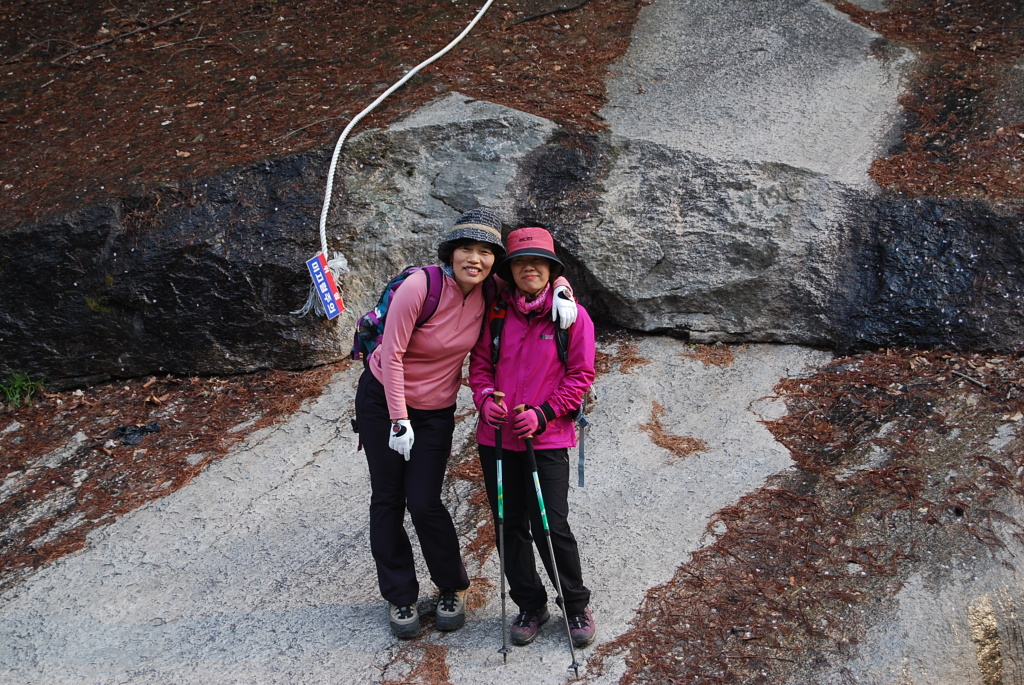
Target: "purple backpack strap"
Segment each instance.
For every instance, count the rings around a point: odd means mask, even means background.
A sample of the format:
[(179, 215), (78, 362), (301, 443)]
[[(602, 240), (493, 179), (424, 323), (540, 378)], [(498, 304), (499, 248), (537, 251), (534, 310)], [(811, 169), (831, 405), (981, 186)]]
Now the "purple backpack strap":
[(416, 326), (420, 327), (429, 321), (431, 317), (435, 314), (438, 307), (442, 292), (444, 275), (441, 267), (436, 265), (429, 265), (423, 267), (427, 280), (427, 292), (421, 312), (416, 322)]

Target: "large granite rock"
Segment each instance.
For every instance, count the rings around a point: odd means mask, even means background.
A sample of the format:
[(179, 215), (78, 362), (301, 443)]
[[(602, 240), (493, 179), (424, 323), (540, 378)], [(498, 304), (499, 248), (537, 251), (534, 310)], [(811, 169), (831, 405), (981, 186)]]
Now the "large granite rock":
[(162, 373), (206, 374), (247, 372), (262, 368), (304, 368), (337, 360), (349, 354), (355, 312), (369, 309), (387, 278), (407, 264), (435, 262), (435, 243), (463, 210), (477, 205), (506, 206), (505, 187), (518, 171), (518, 159), (556, 128), (551, 123), (523, 113), (455, 95), (384, 133), (369, 133), (352, 142), (339, 169), (329, 223), (329, 251), (347, 254), (353, 270), (344, 287), (350, 310), (334, 321), (292, 314), (305, 302), (311, 284), (304, 262), (320, 250), (318, 227), (330, 150), (269, 161), (182, 188), (168, 188), (143, 198), (130, 198), (76, 212), (55, 221), (21, 227), (0, 236), (0, 378), (15, 371), (62, 384)]
[(154, 373), (235, 373), (267, 367), (300, 368), (337, 360), (347, 355), (355, 315), (370, 307), (387, 278), (406, 265), (433, 262), (436, 242), (460, 212), (479, 205), (494, 207), (512, 223), (541, 220), (552, 228), (579, 295), (601, 322), (703, 342), (787, 342), (844, 349), (880, 345), (948, 345), (1009, 350), (1024, 342), (1021, 210), (976, 203), (884, 198), (866, 175), (868, 162), (887, 148), (897, 130), (900, 75), (909, 57), (821, 2), (663, 1), (645, 8), (631, 48), (610, 86), (609, 131), (598, 135), (567, 130), (528, 114), (451, 93), (384, 131), (371, 131), (349, 141), (341, 158), (328, 225), (328, 251), (344, 253), (352, 270), (342, 283), (349, 311), (333, 321), (291, 314), (304, 303), (310, 282), (303, 263), (319, 250), (318, 223), (329, 156), (328, 149), (272, 161), (143, 198), (129, 198), (0, 235), (0, 376), (14, 371), (65, 382)]
[(647, 141), (611, 138), (606, 142), (588, 141), (589, 154), (576, 153), (578, 146), (562, 142), (538, 150), (520, 206), (552, 218), (574, 281), (599, 319), (637, 330), (672, 334), (698, 342), (786, 342), (846, 349), (883, 345), (955, 346), (973, 349), (1013, 349), (1024, 341), (1022, 213), (973, 201), (899, 200), (837, 182), (826, 175), (775, 163), (723, 162)]
[(354, 316), (371, 308), (388, 278), (410, 264), (436, 263), (436, 245), (462, 212), (478, 206), (491, 207), (510, 220), (515, 211), (512, 189), (518, 183), (522, 165), (540, 147), (544, 146), (557, 129), (547, 120), (501, 106), (452, 93), (384, 131), (372, 132), (357, 138), (345, 154), (345, 162), (336, 182), (343, 190), (328, 225), (329, 250), (340, 250), (349, 262), (351, 272), (343, 281), (348, 311), (339, 322), (348, 335), (354, 323)]

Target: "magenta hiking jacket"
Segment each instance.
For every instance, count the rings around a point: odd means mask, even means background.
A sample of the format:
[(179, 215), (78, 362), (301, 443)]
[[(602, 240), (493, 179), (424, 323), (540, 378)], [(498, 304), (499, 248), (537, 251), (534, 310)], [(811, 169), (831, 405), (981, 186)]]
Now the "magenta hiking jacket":
[[(533, 439), (534, 449), (570, 448), (578, 444), (573, 417), (595, 377), (595, 337), (593, 323), (585, 309), (580, 305), (576, 321), (569, 329), (568, 361), (564, 365), (559, 357), (555, 337), (555, 323), (551, 320), (550, 303), (528, 318), (518, 311), (511, 299), (511, 289), (505, 289), (501, 295), (508, 304), (505, 322), (501, 335), (499, 359), (496, 368), (492, 360), (490, 332), (485, 330), (470, 354), (469, 379), (475, 405), (479, 409), (488, 395), (496, 390), (506, 393), (503, 402), (510, 410), (521, 404), (539, 407), (547, 404), (554, 416), (548, 423), (545, 431)], [(525, 451), (525, 442), (513, 434), (510, 418), (501, 432), (503, 449)], [(478, 420), (477, 439), (481, 445), (495, 446), (495, 429)]]

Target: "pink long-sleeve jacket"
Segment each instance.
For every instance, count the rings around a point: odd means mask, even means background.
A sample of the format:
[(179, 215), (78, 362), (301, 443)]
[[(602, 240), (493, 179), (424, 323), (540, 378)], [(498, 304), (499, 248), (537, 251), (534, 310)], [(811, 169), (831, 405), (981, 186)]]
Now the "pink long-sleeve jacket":
[[(511, 298), (512, 289), (505, 289), (501, 295), (508, 304), (500, 343), (499, 358), (496, 367), (492, 360), (490, 332), (486, 331), (474, 346), (470, 357), (469, 380), (476, 406), (481, 407), (487, 396), (497, 390), (505, 393), (504, 404), (510, 411), (521, 403), (541, 408), (546, 403), (555, 416), (548, 421), (545, 431), (533, 439), (535, 449), (571, 448), (578, 443), (572, 416), (581, 405), (586, 392), (594, 381), (595, 343), (594, 326), (586, 310), (580, 305), (576, 321), (569, 329), (568, 361), (564, 364), (559, 357), (555, 337), (555, 324), (551, 319), (550, 302), (528, 318), (519, 312)], [(511, 415), (502, 431), (502, 447), (510, 450), (525, 451), (525, 441), (513, 435)], [(477, 439), (481, 445), (496, 446), (495, 429), (478, 420)]]
[(426, 276), (421, 270), (410, 276), (395, 293), (390, 305), (382, 341), (369, 357), (368, 364), (371, 372), (384, 386), (391, 419), (409, 416), (407, 406), (425, 410), (439, 409), (455, 403), (462, 378), (461, 371), (467, 354), (480, 335), (482, 318), (486, 310), (483, 288), (478, 286), (465, 296), (454, 278), (445, 275), (440, 299), (436, 312), (420, 329), (414, 325), (421, 312), (428, 287)]

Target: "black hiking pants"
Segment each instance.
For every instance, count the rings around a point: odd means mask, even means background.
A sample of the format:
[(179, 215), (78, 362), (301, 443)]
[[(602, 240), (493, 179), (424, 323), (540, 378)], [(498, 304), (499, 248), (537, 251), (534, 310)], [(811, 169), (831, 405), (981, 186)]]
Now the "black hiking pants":
[(388, 446), (391, 423), (384, 388), (369, 370), (364, 370), (358, 385), (355, 402), (357, 422), (369, 469), (371, 485), (370, 512), (370, 543), (382, 596), (395, 605), (415, 605), (420, 594), (411, 543), (404, 526), (405, 510), (409, 511), (431, 579), (439, 589), (467, 589), (470, 583), (461, 556), (460, 545), (452, 519), (441, 498), (442, 485), (451, 451), (454, 426), (454, 405), (440, 410), (420, 410), (409, 408), (409, 419), (414, 432), (414, 443), (409, 461)]
[[(505, 575), (509, 585), (509, 595), (521, 611), (535, 612), (547, 604), (547, 593), (537, 570), (533, 550), (534, 542), (554, 588), (554, 576), (532, 475), (525, 452), (503, 450), (503, 489), (505, 557)], [(568, 522), (569, 464), (567, 449), (535, 450), (539, 479), (566, 610), (570, 616), (583, 612), (590, 602), (590, 590), (584, 585), (578, 546)], [(485, 484), (495, 526), (495, 539), (498, 539), (497, 512), (497, 473), (494, 447), (478, 445)]]

